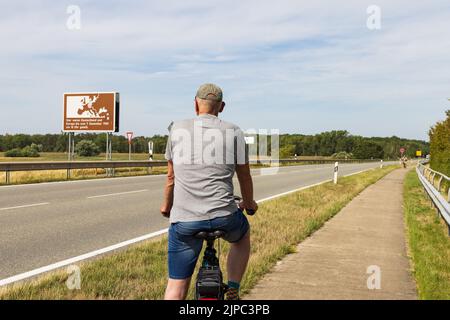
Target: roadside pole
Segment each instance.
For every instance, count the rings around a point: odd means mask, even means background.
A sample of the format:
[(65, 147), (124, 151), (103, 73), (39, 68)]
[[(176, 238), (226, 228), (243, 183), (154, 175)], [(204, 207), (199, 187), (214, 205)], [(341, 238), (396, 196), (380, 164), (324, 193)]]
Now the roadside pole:
[(335, 162), (334, 173), (334, 184), (337, 184), (338, 182), (338, 178), (339, 166), (339, 162)]
[[(113, 135), (112, 132), (107, 132), (106, 135), (106, 161), (112, 161), (112, 139)], [(113, 168), (109, 168), (105, 170), (108, 177), (114, 177), (115, 175), (115, 169)]]
[[(149, 161), (153, 161), (153, 141), (149, 141), (148, 144)], [(152, 171), (152, 167), (147, 167), (147, 174), (150, 174)]]
[[(131, 147), (133, 135), (133, 132), (130, 131), (126, 133), (127, 135), (128, 142), (129, 148), (129, 161), (131, 161)], [(131, 168), (129, 168), (129, 173), (131, 173)]]
[(380, 169), (383, 169), (384, 164), (383, 160), (381, 160), (380, 165)]
[[(68, 161), (70, 162), (74, 160), (75, 139), (74, 137), (75, 133), (73, 132), (69, 132), (68, 135), (69, 133), (68, 139), (69, 137), (68, 146)], [(69, 169), (67, 169), (67, 180), (70, 180), (71, 176), (71, 170)]]

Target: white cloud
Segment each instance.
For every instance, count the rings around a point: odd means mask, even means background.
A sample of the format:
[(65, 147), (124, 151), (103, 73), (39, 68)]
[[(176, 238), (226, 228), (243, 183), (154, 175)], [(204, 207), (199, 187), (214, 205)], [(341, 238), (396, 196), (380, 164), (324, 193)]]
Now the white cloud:
[[(66, 27), (66, 7), (72, 3), (48, 1), (32, 2), (2, 0), (2, 11), (0, 15), (0, 40), (2, 47), (0, 54), (0, 93), (3, 103), (0, 110), (10, 116), (0, 118), (0, 132), (35, 132), (56, 131), (60, 130), (61, 96), (63, 91), (96, 90), (117, 90), (122, 93), (123, 115), (122, 130), (132, 129), (140, 134), (162, 133), (171, 119), (189, 116), (192, 112), (192, 101), (197, 85), (207, 81), (218, 81), (224, 88), (228, 106), (224, 117), (246, 127), (279, 128), (283, 131), (317, 132), (337, 128), (347, 129), (357, 134), (376, 135), (397, 135), (425, 138), (429, 126), (443, 115), (449, 93), (450, 37), (450, 7), (447, 2), (439, 0), (413, 4), (409, 1), (376, 1), (382, 10), (382, 29), (374, 32), (366, 28), (366, 8), (373, 3), (369, 1), (342, 1), (338, 4), (330, 1), (183, 1), (98, 1), (94, 2), (80, 1), (82, 27), (80, 31), (69, 31)], [(33, 115), (24, 121), (21, 116), (25, 111)]]

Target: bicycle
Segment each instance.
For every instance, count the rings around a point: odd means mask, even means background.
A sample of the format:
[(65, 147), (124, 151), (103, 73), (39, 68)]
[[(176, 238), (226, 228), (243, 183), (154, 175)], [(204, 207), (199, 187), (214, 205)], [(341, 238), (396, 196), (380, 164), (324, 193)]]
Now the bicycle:
[[(220, 267), (220, 263), (217, 256), (217, 252), (214, 246), (215, 241), (225, 236), (227, 234), (222, 230), (212, 230), (208, 231), (201, 231), (194, 235), (197, 238), (206, 241), (207, 245), (203, 257), (201, 266), (197, 276), (195, 287), (195, 300), (224, 300), (225, 295), (228, 290), (228, 286), (223, 281), (223, 275)], [(256, 213), (251, 210), (246, 210), (248, 215), (252, 215)], [(238, 202), (242, 199), (235, 195), (235, 201)], [(220, 255), (220, 242), (219, 244), (219, 257)]]

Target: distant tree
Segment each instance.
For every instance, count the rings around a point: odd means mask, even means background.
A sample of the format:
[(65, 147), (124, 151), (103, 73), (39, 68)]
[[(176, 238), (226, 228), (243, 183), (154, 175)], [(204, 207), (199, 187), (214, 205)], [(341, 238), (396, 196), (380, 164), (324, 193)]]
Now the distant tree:
[(356, 146), (353, 151), (353, 154), (356, 159), (372, 159), (370, 158), (379, 159), (383, 159), (384, 157), (384, 151), (382, 147), (378, 144), (373, 142), (363, 140), (363, 141), (358, 142)]
[(282, 147), (281, 147), (279, 151), (280, 153), (280, 159), (290, 158), (290, 157), (294, 156), (295, 152), (295, 145), (286, 145)]
[[(377, 144), (383, 148), (385, 159), (395, 159), (399, 157), (399, 151), (401, 147), (406, 147), (408, 157), (414, 157), (416, 150), (420, 150), (425, 154), (429, 154), (429, 144), (424, 141), (404, 139), (395, 136), (386, 138), (372, 137), (374, 138), (367, 138), (351, 135), (346, 130), (339, 130), (337, 131), (324, 132), (314, 135), (290, 134), (284, 134), (280, 135), (279, 144), (280, 149), (284, 147), (283, 153), (292, 155), (295, 154), (305, 156), (330, 156), (336, 153), (341, 152), (354, 153), (354, 150), (361, 147), (364, 142), (371, 142)], [(17, 148), (21, 149), (32, 144), (43, 145), (39, 152), (63, 152), (67, 151), (68, 143), (68, 133), (59, 133), (61, 134), (29, 135), (21, 134), (9, 135), (11, 134), (0, 135), (0, 151), (4, 152), (13, 149)], [(148, 153), (148, 142), (153, 140), (154, 148), (154, 153), (161, 154), (165, 152), (167, 139), (167, 135), (155, 135), (148, 137), (140, 136), (133, 138), (133, 152), (138, 153)], [(93, 141), (100, 151), (104, 152), (106, 144), (106, 134), (85, 133), (75, 134), (75, 144), (83, 140)], [(112, 152), (128, 153), (128, 145), (127, 138), (123, 135), (112, 135)], [(270, 137), (267, 139), (269, 144), (268, 150), (269, 154), (271, 150), (270, 145), (271, 142)], [(293, 151), (290, 146), (295, 146)]]
[(434, 170), (439, 171), (449, 176), (450, 176), (450, 110), (446, 111), (447, 119), (443, 121), (438, 123), (430, 129), (429, 133), (430, 139), (430, 149), (431, 161), (430, 165)]
[(76, 144), (75, 148), (75, 152), (80, 156), (88, 157), (92, 156), (96, 156), (100, 154), (100, 150), (97, 145), (93, 142), (89, 140), (81, 140)]

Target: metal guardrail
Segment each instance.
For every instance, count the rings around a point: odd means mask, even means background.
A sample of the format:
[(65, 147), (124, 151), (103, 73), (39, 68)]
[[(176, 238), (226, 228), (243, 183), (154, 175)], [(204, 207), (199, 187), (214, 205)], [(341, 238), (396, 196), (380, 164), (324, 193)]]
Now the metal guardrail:
[(416, 170), (420, 180), (426, 191), (431, 200), (438, 211), (440, 216), (444, 219), (448, 227), (448, 231), (450, 236), (450, 187), (448, 190), (447, 199), (442, 195), (444, 184), (443, 182), (446, 181), (450, 186), (450, 179), (449, 177), (426, 166), (425, 167), (426, 162), (418, 163)]
[[(24, 171), (55, 170), (67, 170), (67, 179), (70, 179), (70, 174), (71, 170), (84, 169), (105, 169), (110, 170), (110, 176), (114, 176), (114, 169), (121, 168), (143, 168), (162, 167), (167, 166), (167, 161), (151, 161), (146, 160), (142, 161), (63, 161), (41, 162), (36, 161), (24, 162), (0, 162), (0, 172), (6, 172), (6, 184), (9, 184), (11, 180), (10, 177), (11, 172)], [(353, 163), (378, 162), (381, 160), (357, 160), (353, 159), (349, 160), (323, 159), (281, 159), (277, 161), (282, 164), (291, 163), (314, 164), (323, 164), (334, 163), (338, 161), (342, 163)], [(266, 165), (274, 162), (268, 159), (264, 160), (250, 161), (251, 164), (259, 164)]]
[(11, 180), (10, 178), (11, 172), (26, 171), (58, 170), (67, 170), (67, 179), (69, 180), (71, 176), (71, 170), (84, 169), (104, 169), (108, 170), (108, 176), (114, 176), (116, 168), (147, 168), (167, 166), (167, 161), (75, 161), (71, 162), (67, 161), (39, 162), (0, 162), (0, 172), (3, 171), (6, 173), (6, 184), (9, 184)]

